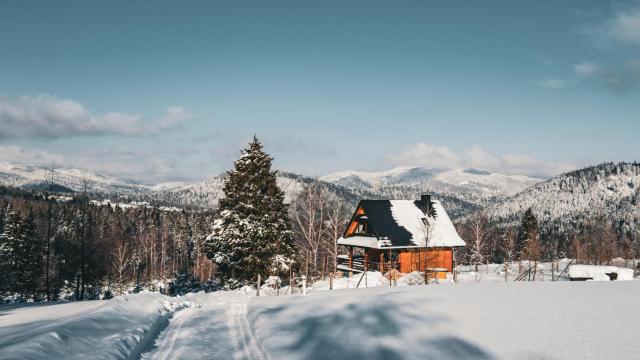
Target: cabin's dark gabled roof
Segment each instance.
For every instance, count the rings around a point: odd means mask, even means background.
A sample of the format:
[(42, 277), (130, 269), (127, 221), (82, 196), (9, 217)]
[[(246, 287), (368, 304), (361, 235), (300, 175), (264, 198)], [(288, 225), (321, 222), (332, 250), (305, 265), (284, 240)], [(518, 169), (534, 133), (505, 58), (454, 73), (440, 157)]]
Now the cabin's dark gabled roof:
[(379, 239), (388, 239), (393, 247), (413, 246), (417, 245), (412, 240), (412, 233), (398, 223), (394, 218), (391, 209), (391, 202), (388, 200), (362, 200), (359, 205), (364, 211), (368, 218), (369, 224), (372, 227), (373, 231)]
[[(350, 246), (381, 248), (396, 247), (400, 248), (407, 247), (454, 247), (465, 246), (465, 242), (458, 234), (454, 226), (440, 202), (431, 200), (427, 203), (423, 200), (361, 200), (357, 209), (362, 208), (364, 214), (358, 216), (358, 209), (351, 220), (356, 222), (359, 217), (366, 217), (370, 235), (352, 234), (347, 234), (348, 228), (342, 238), (338, 239), (338, 244)], [(371, 238), (378, 239), (372, 242)]]

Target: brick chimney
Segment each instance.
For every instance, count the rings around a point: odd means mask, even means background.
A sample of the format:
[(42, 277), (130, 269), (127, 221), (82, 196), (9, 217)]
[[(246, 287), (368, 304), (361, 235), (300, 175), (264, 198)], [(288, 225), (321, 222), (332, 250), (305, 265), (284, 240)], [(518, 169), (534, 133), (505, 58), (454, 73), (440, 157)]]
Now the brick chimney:
[(431, 196), (432, 195), (424, 194), (422, 196), (421, 194), (420, 202), (427, 215), (431, 214), (432, 207)]

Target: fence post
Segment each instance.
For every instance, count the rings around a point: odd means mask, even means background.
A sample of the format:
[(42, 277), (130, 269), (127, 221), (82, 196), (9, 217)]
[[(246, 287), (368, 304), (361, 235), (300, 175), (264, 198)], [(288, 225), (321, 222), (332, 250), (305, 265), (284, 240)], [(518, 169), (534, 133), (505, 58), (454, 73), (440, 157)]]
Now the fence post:
[(509, 266), (509, 262), (505, 262), (505, 282), (509, 281), (508, 280)]
[(369, 259), (368, 254), (369, 253), (365, 252), (364, 257), (364, 269), (365, 279), (364, 277), (365, 283), (365, 288), (367, 288), (368, 287), (367, 282), (367, 278), (368, 278), (367, 274), (368, 270), (368, 263)]
[(329, 289), (332, 290), (333, 288), (333, 281), (334, 273), (332, 272), (330, 273), (329, 284)]
[(257, 292), (256, 296), (259, 297), (260, 295), (260, 290), (261, 276), (262, 275), (258, 274), (257, 281)]
[(302, 280), (303, 292), (303, 296), (306, 296), (307, 290), (307, 278), (304, 274), (301, 278)]

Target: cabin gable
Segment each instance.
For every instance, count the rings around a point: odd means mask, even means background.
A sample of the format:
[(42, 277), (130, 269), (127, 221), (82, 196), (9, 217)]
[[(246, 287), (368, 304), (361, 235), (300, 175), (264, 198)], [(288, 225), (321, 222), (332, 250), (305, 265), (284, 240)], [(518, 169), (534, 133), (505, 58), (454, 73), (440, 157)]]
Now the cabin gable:
[(363, 206), (359, 204), (343, 236), (345, 238), (353, 236), (367, 236), (376, 237), (376, 234), (370, 222)]

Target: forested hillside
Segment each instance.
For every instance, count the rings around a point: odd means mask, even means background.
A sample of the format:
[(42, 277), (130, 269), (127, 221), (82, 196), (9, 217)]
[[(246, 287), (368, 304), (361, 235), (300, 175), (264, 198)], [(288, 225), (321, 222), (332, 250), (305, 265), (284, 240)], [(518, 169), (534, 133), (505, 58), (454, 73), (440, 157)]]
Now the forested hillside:
[(622, 256), (636, 246), (640, 251), (640, 163), (605, 163), (560, 175), (540, 184), (531, 187), (516, 195), (487, 207), (484, 212), (491, 222), (502, 228), (513, 227), (519, 224), (525, 212), (531, 208), (539, 223), (542, 246), (548, 248), (548, 254), (557, 251), (568, 256), (582, 248), (600, 246), (602, 242), (611, 240), (617, 251), (616, 256)]
[(90, 299), (124, 291), (123, 287), (133, 284), (158, 287), (167, 285), (165, 281), (183, 276), (196, 281), (210, 279), (215, 271), (213, 265), (202, 253), (202, 242), (210, 228), (211, 214), (206, 212), (161, 211), (156, 208), (136, 207), (123, 209), (118, 207), (93, 205), (82, 195), (71, 198), (56, 198), (51, 196), (2, 187), (0, 193), (0, 293), (6, 296), (16, 296), (26, 299), (54, 299), (71, 296), (77, 299)]

